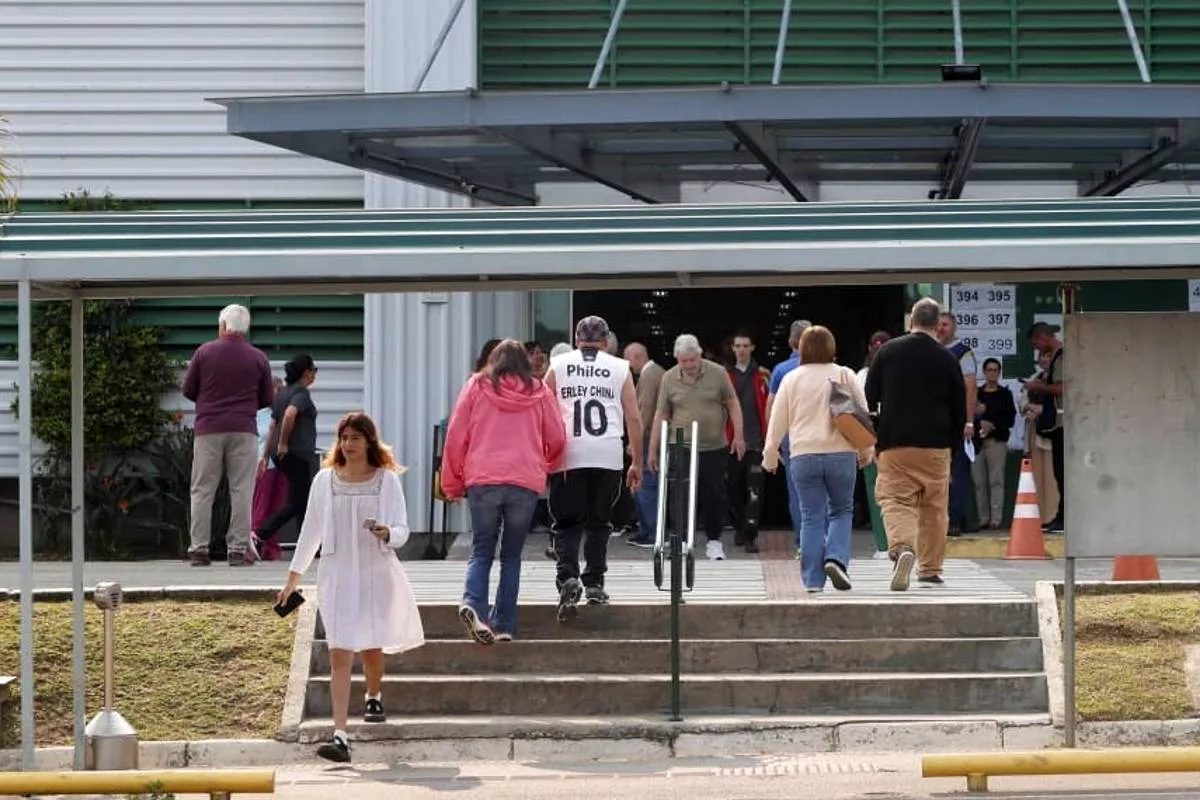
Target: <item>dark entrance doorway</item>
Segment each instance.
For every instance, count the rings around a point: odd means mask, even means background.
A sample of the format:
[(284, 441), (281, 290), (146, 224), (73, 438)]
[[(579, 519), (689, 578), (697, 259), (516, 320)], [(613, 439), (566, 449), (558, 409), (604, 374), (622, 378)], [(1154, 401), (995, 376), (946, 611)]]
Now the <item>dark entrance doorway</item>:
[[(593, 313), (604, 317), (623, 345), (636, 341), (646, 344), (652, 358), (665, 367), (673, 366), (672, 348), (676, 335), (692, 332), (715, 360), (723, 360), (723, 345), (738, 330), (748, 331), (756, 342), (755, 359), (768, 369), (788, 357), (787, 334), (791, 321), (802, 318), (829, 327), (837, 338), (840, 363), (856, 369), (861, 366), (869, 337), (878, 329), (897, 334), (905, 311), (906, 294), (904, 285), (879, 286), (758, 288), (610, 291), (576, 291), (573, 296), (573, 315), (576, 320)], [(786, 493), (782, 475), (768, 476), (762, 520), (764, 527), (789, 528)]]

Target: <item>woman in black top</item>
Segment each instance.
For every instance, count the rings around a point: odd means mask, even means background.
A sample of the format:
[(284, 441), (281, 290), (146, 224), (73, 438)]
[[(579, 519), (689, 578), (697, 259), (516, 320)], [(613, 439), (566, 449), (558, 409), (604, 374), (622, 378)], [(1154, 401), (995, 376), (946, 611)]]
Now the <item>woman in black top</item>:
[(285, 364), (285, 387), (277, 393), (272, 410), (272, 421), (269, 431), (261, 469), (266, 469), (266, 461), (269, 457), (287, 479), (288, 487), (287, 501), (254, 533), (258, 541), (268, 545), (274, 542), (280, 528), (294, 517), (298, 527), (303, 525), (311, 485), (318, 468), (316, 433), (317, 411), (308, 388), (315, 382), (318, 370), (311, 356), (304, 354), (295, 356)]
[(985, 383), (978, 392), (975, 420), (975, 438), (976, 458), (972, 466), (976, 496), (977, 510), (983, 525), (991, 529), (1000, 529), (1004, 515), (1005, 487), (1005, 473), (1008, 450), (1007, 444), (1016, 416), (1015, 401), (1010, 390), (999, 383), (1001, 376), (1001, 363), (997, 358), (987, 358), (983, 365)]

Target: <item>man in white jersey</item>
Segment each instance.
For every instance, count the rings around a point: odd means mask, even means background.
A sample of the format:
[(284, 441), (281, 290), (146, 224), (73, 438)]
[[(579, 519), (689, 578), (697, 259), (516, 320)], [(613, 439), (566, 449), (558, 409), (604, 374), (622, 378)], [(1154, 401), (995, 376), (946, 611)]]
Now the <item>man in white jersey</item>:
[[(567, 431), (567, 446), (561, 461), (549, 481), (549, 507), (557, 556), (558, 617), (561, 622), (576, 614), (576, 606), (585, 594), (589, 604), (607, 604), (604, 582), (612, 517), (621, 490), (623, 459), (622, 435), (627, 432), (633, 452), (641, 452), (643, 432), (629, 362), (606, 353), (609, 328), (604, 318), (589, 315), (576, 324), (576, 350), (552, 358), (545, 380), (558, 401)], [(633, 491), (641, 485), (641, 466), (637, 459), (629, 467), (626, 480)], [(578, 558), (582, 539), (586, 569), (581, 572)]]

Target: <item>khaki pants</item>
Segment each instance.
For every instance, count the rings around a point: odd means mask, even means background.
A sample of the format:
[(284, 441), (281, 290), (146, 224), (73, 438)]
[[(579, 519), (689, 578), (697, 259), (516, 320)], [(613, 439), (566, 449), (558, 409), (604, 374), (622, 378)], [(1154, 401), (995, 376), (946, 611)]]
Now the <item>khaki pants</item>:
[(998, 527), (1004, 519), (1005, 477), (1008, 452), (1007, 442), (991, 439), (983, 440), (972, 466), (972, 476), (975, 487), (977, 512), (982, 525), (986, 525), (989, 521)]
[(948, 500), (951, 454), (949, 449), (906, 448), (887, 449), (878, 456), (878, 475), (875, 492), (888, 540), (889, 553), (894, 559), (901, 547), (908, 547), (916, 553), (918, 564), (918, 577), (938, 575), (942, 572), (949, 523)]
[(256, 434), (207, 434), (194, 437), (191, 489), (191, 546), (188, 552), (207, 552), (212, 535), (213, 502), (223, 475), (228, 478), (231, 507), (231, 517), (226, 539), (228, 553), (245, 553), (250, 541), (250, 525), (256, 462), (258, 458), (258, 439)]

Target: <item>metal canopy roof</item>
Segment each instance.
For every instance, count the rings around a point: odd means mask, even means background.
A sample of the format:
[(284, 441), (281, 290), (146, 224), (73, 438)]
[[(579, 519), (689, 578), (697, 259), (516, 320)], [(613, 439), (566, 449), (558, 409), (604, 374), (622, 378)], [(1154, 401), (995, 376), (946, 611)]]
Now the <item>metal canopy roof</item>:
[(535, 205), (538, 182), (596, 181), (647, 203), (671, 199), (671, 188), (683, 181), (774, 181), (797, 200), (817, 199), (816, 185), (823, 181), (927, 181), (933, 198), (960, 198), (966, 181), (1079, 181), (1082, 194), (1114, 195), (1142, 180), (1200, 179), (1200, 168), (1179, 163), (1200, 140), (1200, 85), (1126, 84), (1112, 85), (943, 83), (939, 84), (871, 86), (750, 86), (554, 92), (443, 92), (222, 99), (229, 133), (308, 155), (504, 205)]
[(28, 277), (42, 297), (76, 286), (88, 297), (343, 293), (380, 291), (859, 284), (954, 280), (1041, 280), (1110, 277), (1200, 277), (1200, 198), (919, 203), (624, 206), (603, 208), (449, 209), (414, 211), (18, 214), (0, 221), (0, 289)]

